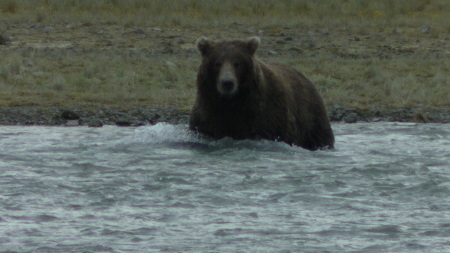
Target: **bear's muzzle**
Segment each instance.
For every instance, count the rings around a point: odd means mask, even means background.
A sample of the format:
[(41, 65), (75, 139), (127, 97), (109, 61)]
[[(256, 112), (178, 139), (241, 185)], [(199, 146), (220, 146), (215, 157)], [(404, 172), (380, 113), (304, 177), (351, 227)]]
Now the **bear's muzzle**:
[(227, 62), (224, 62), (220, 70), (217, 85), (217, 89), (220, 94), (230, 96), (228, 95), (232, 95), (236, 93), (238, 89), (238, 85), (236, 76), (235, 71), (231, 63)]

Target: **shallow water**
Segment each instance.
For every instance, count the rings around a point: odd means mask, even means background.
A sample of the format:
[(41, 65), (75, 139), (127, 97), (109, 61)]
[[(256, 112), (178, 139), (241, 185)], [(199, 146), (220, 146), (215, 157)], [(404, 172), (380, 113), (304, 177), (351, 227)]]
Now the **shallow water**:
[(200, 137), (188, 131), (187, 126), (161, 124), (136, 128), (123, 128), (108, 126), (99, 129), (80, 127), (73, 128), (51, 127), (0, 127), (0, 252), (277, 252), (442, 252), (450, 250), (450, 124), (371, 123), (367, 124), (335, 124), (336, 150), (312, 152), (280, 143), (265, 141), (236, 141), (229, 139), (214, 141)]

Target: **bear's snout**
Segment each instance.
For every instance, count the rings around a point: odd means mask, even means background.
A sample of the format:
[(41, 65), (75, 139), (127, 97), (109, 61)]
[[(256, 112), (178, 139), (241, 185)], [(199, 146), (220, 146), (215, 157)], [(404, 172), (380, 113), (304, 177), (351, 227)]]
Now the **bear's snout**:
[(218, 79), (217, 88), (218, 92), (223, 95), (232, 95), (237, 92), (238, 86), (235, 71), (231, 63), (227, 62), (225, 62), (221, 67)]
[(235, 85), (234, 80), (223, 80), (221, 81), (222, 89), (225, 91), (229, 92), (233, 90)]

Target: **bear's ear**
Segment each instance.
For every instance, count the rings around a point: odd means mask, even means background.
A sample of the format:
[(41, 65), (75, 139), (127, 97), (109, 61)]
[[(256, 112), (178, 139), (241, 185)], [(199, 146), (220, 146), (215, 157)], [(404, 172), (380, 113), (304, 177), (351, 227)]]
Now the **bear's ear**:
[(212, 48), (211, 43), (207, 38), (202, 36), (203, 37), (199, 37), (201, 38), (196, 39), (195, 43), (202, 56), (204, 56), (208, 54)]
[(253, 36), (255, 37), (252, 37), (248, 38), (246, 44), (250, 54), (253, 56), (258, 48), (260, 44), (261, 41), (259, 37)]

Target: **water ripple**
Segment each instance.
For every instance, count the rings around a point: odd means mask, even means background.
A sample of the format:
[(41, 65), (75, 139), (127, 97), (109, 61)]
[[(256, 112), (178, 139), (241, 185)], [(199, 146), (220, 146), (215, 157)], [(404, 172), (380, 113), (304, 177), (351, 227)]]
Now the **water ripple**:
[(192, 132), (184, 125), (157, 124), (133, 129), (108, 126), (98, 129), (87, 128), (35, 127), (0, 127), (0, 236), (1, 252), (287, 252), (444, 252), (448, 247), (450, 211), (450, 126), (443, 124), (374, 123), (370, 124), (335, 124), (336, 150), (311, 152), (284, 143), (249, 140), (237, 141), (230, 139), (212, 140)]

